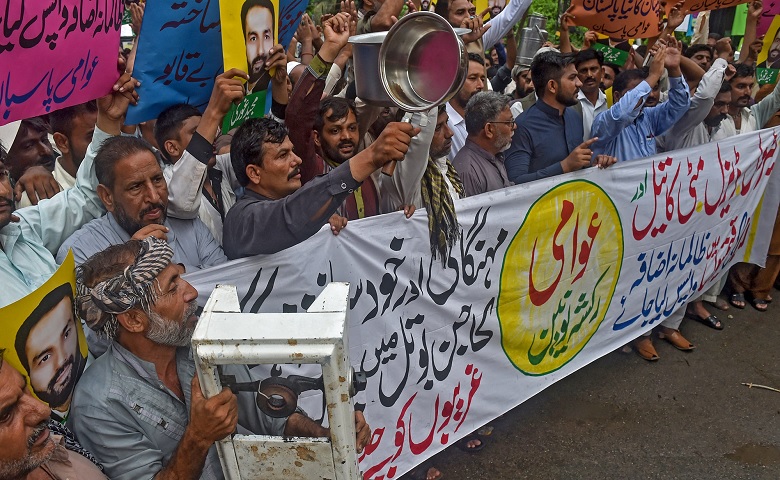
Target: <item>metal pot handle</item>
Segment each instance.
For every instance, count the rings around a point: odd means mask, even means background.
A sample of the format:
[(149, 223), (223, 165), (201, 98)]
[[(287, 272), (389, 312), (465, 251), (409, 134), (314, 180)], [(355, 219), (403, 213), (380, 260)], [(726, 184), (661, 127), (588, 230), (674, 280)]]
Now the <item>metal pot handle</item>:
[(537, 32), (543, 43), (547, 41), (547, 40), (541, 30), (538, 25), (534, 25), (534, 27)]

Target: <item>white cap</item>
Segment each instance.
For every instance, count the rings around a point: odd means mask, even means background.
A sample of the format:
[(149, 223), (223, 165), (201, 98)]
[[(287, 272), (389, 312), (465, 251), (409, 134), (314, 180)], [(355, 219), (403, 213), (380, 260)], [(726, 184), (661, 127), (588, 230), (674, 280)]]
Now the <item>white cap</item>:
[(548, 52), (552, 52), (561, 53), (559, 50), (553, 47), (542, 47), (534, 54), (533, 58), (535, 58), (542, 53)]
[(7, 152), (11, 147), (15, 139), (21, 124), (21, 119), (16, 121), (12, 122), (5, 125), (0, 125), (0, 141)]

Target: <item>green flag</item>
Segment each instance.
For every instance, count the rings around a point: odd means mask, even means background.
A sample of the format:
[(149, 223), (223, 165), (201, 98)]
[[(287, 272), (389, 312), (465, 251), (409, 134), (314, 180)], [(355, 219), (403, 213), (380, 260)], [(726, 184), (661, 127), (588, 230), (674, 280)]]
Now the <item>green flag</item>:
[(598, 43), (594, 43), (591, 48), (602, 52), (604, 56), (604, 63), (610, 63), (615, 64), (621, 67), (625, 64), (628, 59), (628, 52), (604, 44)]
[(776, 84), (778, 77), (778, 72), (780, 72), (780, 69), (760, 68), (756, 68), (756, 77), (759, 85), (770, 84)]

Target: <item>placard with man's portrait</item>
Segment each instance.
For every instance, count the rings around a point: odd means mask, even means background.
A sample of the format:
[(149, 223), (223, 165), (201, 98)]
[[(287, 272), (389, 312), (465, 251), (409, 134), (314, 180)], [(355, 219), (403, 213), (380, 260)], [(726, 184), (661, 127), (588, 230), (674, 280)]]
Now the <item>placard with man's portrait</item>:
[(279, 7), (279, 0), (220, 0), (220, 7), (224, 66), (225, 72), (233, 67), (248, 72), (249, 78), (245, 85), (247, 95), (240, 105), (231, 109), (224, 122), (223, 129), (227, 131), (238, 126), (248, 118), (262, 117), (268, 111), (270, 98), (267, 94), (273, 71), (266, 66), (271, 48), (278, 43)]
[(85, 367), (88, 351), (82, 325), (75, 312), (75, 263), (71, 252), (53, 276), (34, 292), (0, 310), (3, 326), (0, 336), (0, 348), (5, 350), (3, 358), (27, 378), (30, 389), (35, 396), (46, 403), (62, 417), (67, 413), (75, 386)]

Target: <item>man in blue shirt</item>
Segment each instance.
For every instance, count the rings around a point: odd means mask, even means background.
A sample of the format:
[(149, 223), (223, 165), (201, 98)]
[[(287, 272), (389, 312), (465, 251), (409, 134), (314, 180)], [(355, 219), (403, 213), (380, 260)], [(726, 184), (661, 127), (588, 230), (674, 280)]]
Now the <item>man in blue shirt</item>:
[[(629, 70), (619, 73), (613, 85), (613, 106), (608, 110), (597, 115), (592, 126), (591, 135), (599, 139), (592, 146), (595, 153), (615, 156), (621, 161), (637, 159), (656, 154), (656, 146), (655, 137), (660, 136), (672, 127), (688, 110), (690, 103), (690, 94), (680, 69), (680, 51), (659, 41), (654, 46), (651, 53), (653, 57), (648, 74), (643, 70)], [(654, 107), (645, 108), (646, 100), (651, 96), (663, 73), (664, 67), (668, 70), (670, 90), (667, 101)]]
[[(592, 153), (590, 149), (593, 139), (583, 142), (583, 125), (582, 116), (571, 107), (579, 102), (577, 96), (582, 85), (571, 57), (554, 51), (539, 53), (534, 59), (531, 66), (531, 74), (538, 101), (516, 119), (517, 129), (505, 157), (505, 165), (509, 179), (516, 183), (523, 183), (578, 170), (591, 165)], [(614, 158), (598, 158), (600, 166), (608, 166), (615, 162)]]

